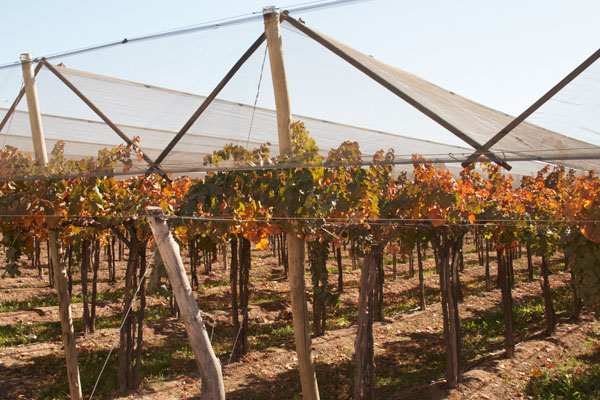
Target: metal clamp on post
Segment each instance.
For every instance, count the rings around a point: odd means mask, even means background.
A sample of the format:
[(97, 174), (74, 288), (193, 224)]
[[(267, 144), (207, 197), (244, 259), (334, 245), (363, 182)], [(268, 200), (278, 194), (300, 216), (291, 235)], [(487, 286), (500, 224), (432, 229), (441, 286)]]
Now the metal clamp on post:
[(156, 206), (150, 206), (146, 208), (147, 216), (149, 217), (156, 218), (162, 221), (164, 221), (167, 219), (163, 211), (160, 207)]
[(263, 15), (266, 15), (274, 13), (280, 14), (280, 10), (279, 7), (275, 6), (266, 6), (264, 7), (263, 8)]

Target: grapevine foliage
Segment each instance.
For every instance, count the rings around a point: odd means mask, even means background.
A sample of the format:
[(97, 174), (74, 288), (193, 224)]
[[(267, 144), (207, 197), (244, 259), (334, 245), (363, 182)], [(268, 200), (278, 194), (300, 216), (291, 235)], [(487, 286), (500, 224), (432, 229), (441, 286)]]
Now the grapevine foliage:
[[(600, 264), (594, 262), (600, 241), (600, 181), (594, 173), (579, 176), (560, 167), (542, 169), (536, 176), (526, 177), (516, 189), (511, 177), (501, 174), (498, 167), (485, 163), (464, 170), (459, 179), (429, 163), (415, 163), (413, 180), (380, 161), (393, 161), (393, 152), (377, 152), (370, 167), (355, 166), (363, 160), (358, 143), (345, 142), (323, 156), (301, 122), (293, 123), (292, 155), (272, 157), (269, 142), (251, 150), (231, 144), (205, 158), (205, 164), (226, 167), (295, 164), (297, 168), (253, 169), (211, 172), (201, 179), (178, 178), (168, 182), (155, 175), (118, 180), (109, 176), (118, 168), (129, 169), (138, 149), (139, 139), (131, 146), (120, 146), (100, 151), (97, 156), (76, 160), (65, 160), (62, 142), (55, 145), (47, 167), (37, 166), (30, 155), (8, 146), (0, 150), (0, 173), (5, 179), (0, 185), (1, 243), (6, 249), (7, 273), (18, 274), (21, 255), (31, 251), (34, 236), (44, 241), (48, 227), (59, 225), (64, 243), (108, 229), (122, 233), (131, 228), (144, 241), (151, 233), (143, 216), (148, 205), (158, 205), (168, 214), (205, 218), (175, 224), (175, 234), (182, 243), (201, 238), (198, 243), (209, 247), (225, 242), (230, 234), (248, 238), (260, 249), (268, 245), (267, 236), (291, 231), (308, 241), (329, 242), (339, 247), (344, 240), (355, 239), (367, 246), (376, 243), (383, 246), (401, 239), (402, 246), (393, 248), (400, 253), (410, 251), (415, 243), (428, 241), (438, 232), (457, 238), (471, 226), (477, 226), (499, 245), (510, 246), (524, 242), (538, 254), (551, 254), (562, 248), (568, 253), (584, 298), (592, 307), (600, 302)], [(65, 179), (59, 177), (77, 174), (95, 176)], [(44, 177), (26, 181), (19, 178)], [(326, 166), (310, 167), (314, 162)]]

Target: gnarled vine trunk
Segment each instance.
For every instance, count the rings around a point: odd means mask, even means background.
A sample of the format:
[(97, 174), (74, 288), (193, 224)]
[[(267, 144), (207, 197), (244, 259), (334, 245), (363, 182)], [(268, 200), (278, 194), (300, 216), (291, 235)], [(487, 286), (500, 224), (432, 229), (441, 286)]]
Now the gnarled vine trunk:
[[(143, 322), (145, 311), (145, 284), (142, 280), (145, 273), (145, 262), (146, 242), (141, 242), (137, 236), (135, 227), (131, 225), (125, 225), (130, 233), (129, 238), (125, 238), (120, 232), (115, 230), (127, 246), (129, 251), (125, 279), (125, 291), (123, 300), (122, 323), (122, 328), (120, 332), (119, 365), (118, 374), (120, 391), (123, 393), (131, 389), (138, 389), (141, 379), (140, 373), (143, 342)], [(134, 295), (139, 285), (139, 294), (140, 303), (135, 310), (133, 305)], [(138, 285), (138, 269), (140, 282)]]
[(552, 299), (551, 286), (550, 288), (549, 275), (550, 273), (548, 260), (546, 255), (542, 255), (542, 264), (541, 268), (542, 276), (542, 280), (541, 284), (543, 293), (545, 308), (546, 334), (551, 336), (555, 330), (556, 321), (556, 317)]
[(287, 245), (287, 238), (286, 234), (282, 233), (278, 236), (280, 236), (280, 243), (279, 241), (280, 246), (281, 262), (283, 264), (284, 268), (284, 275), (287, 280), (289, 273), (289, 263)]
[(455, 296), (458, 302), (462, 302), (464, 299), (462, 288), (460, 281), (460, 275), (459, 273), (464, 263), (462, 260), (462, 249), (463, 243), (462, 239), (453, 244), (451, 251), (453, 256), (452, 261), (452, 276), (453, 288)]
[(81, 287), (83, 303), (83, 309), (82, 318), (83, 330), (84, 334), (90, 333), (90, 316), (88, 296), (88, 273), (90, 265), (90, 241), (84, 238), (81, 242), (81, 263), (80, 267), (81, 283)]
[(96, 239), (95, 244), (93, 249), (92, 272), (92, 293), (91, 302), (90, 317), (89, 326), (90, 332), (95, 332), (95, 328), (96, 312), (98, 289), (97, 288), (98, 278), (98, 274), (100, 263), (100, 242)]
[(455, 278), (454, 270), (457, 266), (458, 251), (454, 243), (460, 238), (452, 237), (450, 232), (437, 232), (434, 236), (432, 240), (436, 256), (436, 261), (439, 270), (440, 284), (442, 299), (442, 306), (444, 333), (444, 339), (446, 351), (446, 373), (447, 385), (450, 389), (456, 387), (461, 380), (462, 376), (462, 371), (460, 355), (462, 344), (458, 303), (458, 283)]
[(511, 288), (514, 288), (515, 283), (514, 272), (514, 266), (513, 262), (514, 256), (514, 249), (510, 248), (505, 249), (505, 250), (507, 266), (509, 277), (509, 281)]
[[(417, 243), (417, 263), (418, 267), (419, 285), (419, 302), (421, 310), (425, 310), (427, 305), (426, 304), (425, 290), (424, 281), (424, 270), (422, 256), (420, 249), (420, 243)], [(410, 257), (412, 261), (412, 249), (411, 251)]]
[(239, 250), (239, 291), (240, 309), (242, 310), (241, 333), (240, 341), (241, 341), (242, 354), (246, 354), (249, 350), (248, 335), (248, 316), (249, 294), (249, 276), (251, 265), (251, 244), (249, 240), (242, 237)]
[(237, 237), (232, 235), (230, 243), (232, 257), (230, 264), (230, 277), (231, 299), (232, 310), (231, 313), (233, 329), (233, 346), (231, 358), (237, 360), (241, 353), (241, 346), (239, 340), (238, 341), (240, 329), (238, 297), (237, 289), (238, 275), (238, 242)]
[(505, 346), (505, 352), (506, 358), (513, 358), (515, 348), (513, 326), (513, 310), (512, 287), (510, 283), (510, 279), (507, 260), (504, 254), (505, 249), (498, 247), (497, 251), (498, 273), (501, 292), (501, 301), (504, 320), (505, 330), (504, 334), (505, 338), (504, 342)]
[(145, 315), (146, 301), (146, 286), (143, 281), (146, 271), (147, 266), (146, 263), (146, 246), (144, 242), (140, 248), (139, 257), (139, 281), (141, 282), (140, 286), (139, 295), (140, 303), (137, 312), (137, 341), (135, 351), (135, 364), (133, 368), (133, 383), (135, 388), (139, 387), (141, 380), (141, 367), (142, 361), (143, 339), (143, 323)]
[(313, 287), (313, 332), (315, 336), (321, 336), (325, 333), (327, 312), (327, 298), (329, 294), (328, 273), (326, 266), (329, 244), (327, 241), (320, 242), (318, 241), (308, 242), (308, 257), (311, 271)]
[(383, 322), (384, 318), (384, 287), (385, 275), (383, 265), (383, 247), (375, 254), (376, 260), (376, 270), (377, 270), (375, 291), (374, 295), (375, 307), (374, 319), (378, 322)]
[(374, 389), (375, 385), (374, 370), (373, 326), (374, 305), (375, 301), (374, 294), (377, 278), (377, 273), (378, 255), (381, 256), (382, 248), (378, 245), (373, 245), (369, 252), (365, 252), (364, 260), (361, 269), (361, 274), (358, 309), (357, 332), (355, 346), (356, 368), (355, 377), (354, 400), (375, 399)]
[(489, 257), (490, 244), (489, 239), (486, 238), (485, 241), (485, 290), (489, 292), (490, 290), (491, 292), (491, 283), (490, 264), (490, 255)]
[(138, 255), (139, 249), (137, 240), (131, 240), (129, 250), (129, 258), (127, 264), (125, 278), (125, 289), (123, 301), (122, 320), (122, 328), (120, 332), (119, 365), (119, 375), (118, 373), (120, 391), (123, 393), (133, 388), (133, 381), (131, 373), (131, 365), (133, 350), (133, 314), (130, 310), (130, 306), (133, 300), (134, 284), (134, 277), (138, 267), (139, 259)]
[(192, 288), (197, 288), (199, 285), (198, 275), (197, 274), (198, 258), (196, 246), (196, 241), (197, 240), (193, 239), (189, 241), (188, 249), (189, 249), (190, 268), (191, 280), (191, 284)]
[(248, 338), (248, 318), (249, 290), (249, 274), (251, 263), (251, 245), (249, 240), (244, 238), (239, 239), (232, 235), (231, 242), (231, 253), (232, 257), (230, 265), (230, 281), (232, 308), (233, 340), (234, 344), (232, 352), (232, 359), (236, 359), (247, 353), (249, 349)]
[(528, 279), (530, 282), (533, 281), (534, 275), (534, 268), (532, 258), (532, 252), (531, 248), (528, 244), (526, 247), (527, 258), (528, 272)]
[(341, 249), (342, 248), (338, 247), (336, 249), (336, 256), (338, 271), (338, 293), (343, 293), (344, 289), (343, 271), (343, 267)]
[[(578, 285), (576, 283), (578, 279), (577, 273), (576, 273), (571, 262), (571, 257), (569, 257), (568, 251), (566, 248), (563, 250), (564, 254), (565, 269), (570, 271), (571, 279), (570, 284), (572, 291), (572, 295), (571, 318), (574, 320), (579, 320), (581, 312), (582, 304), (582, 300), (580, 294)], [(570, 236), (568, 240), (573, 240)]]

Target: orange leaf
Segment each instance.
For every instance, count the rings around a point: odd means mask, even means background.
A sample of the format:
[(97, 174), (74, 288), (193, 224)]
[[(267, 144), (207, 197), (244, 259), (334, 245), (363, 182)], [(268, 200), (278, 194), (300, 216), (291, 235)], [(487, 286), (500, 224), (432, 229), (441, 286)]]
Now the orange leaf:
[(434, 227), (438, 227), (444, 225), (445, 221), (442, 214), (441, 210), (438, 208), (433, 208), (428, 211), (427, 217), (430, 221)]
[(268, 248), (269, 242), (268, 238), (263, 238), (255, 245), (256, 249), (260, 250), (264, 250)]
[(584, 236), (589, 240), (596, 243), (600, 243), (600, 225), (596, 223), (590, 222), (586, 222), (582, 223), (581, 231)]

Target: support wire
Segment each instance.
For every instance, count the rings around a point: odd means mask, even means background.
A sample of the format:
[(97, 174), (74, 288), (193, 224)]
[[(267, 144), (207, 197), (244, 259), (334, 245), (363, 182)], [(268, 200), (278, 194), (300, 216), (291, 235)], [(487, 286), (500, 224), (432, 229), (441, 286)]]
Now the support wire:
[[(468, 157), (455, 154), (450, 154), (445, 157), (436, 157), (419, 160), (414, 160), (407, 158), (388, 161), (368, 161), (330, 162), (326, 161), (312, 164), (290, 161), (279, 163), (267, 163), (260, 165), (253, 164), (243, 165), (236, 165), (225, 167), (210, 165), (195, 166), (197, 162), (181, 168), (181, 163), (177, 163), (178, 167), (164, 168), (163, 172), (178, 175), (196, 173), (274, 170), (352, 167), (368, 167), (378, 165), (382, 166), (428, 164), (459, 164), (465, 161)], [(49, 176), (38, 174), (27, 176), (10, 176), (0, 177), (0, 182), (15, 182), (45, 180), (56, 180), (101, 177), (127, 177), (144, 175), (146, 171), (134, 168), (128, 171), (103, 171), (87, 173), (73, 173)], [(527, 154), (511, 156), (506, 156), (502, 159), (507, 162), (530, 161), (538, 161), (544, 163), (551, 163), (560, 165), (561, 161), (576, 160), (600, 160), (600, 153), (570, 154), (566, 153), (570, 149), (564, 149), (565, 153), (547, 155), (537, 154)], [(569, 168), (581, 172), (586, 172), (582, 169)]]
[(257, 91), (253, 107), (252, 115), (247, 139), (245, 148), (248, 149), (248, 147), (253, 126), (254, 119), (256, 111), (257, 104), (260, 93), (261, 84), (263, 75), (266, 58), (268, 50), (268, 46), (265, 46), (265, 50), (260, 73), (257, 89)]
[[(130, 43), (160, 39), (175, 36), (190, 34), (202, 31), (211, 30), (253, 22), (263, 19), (262, 10), (231, 17), (209, 21), (195, 25), (189, 26), (127, 38), (90, 46), (64, 51), (53, 53), (43, 56), (38, 57), (34, 60), (38, 61), (43, 58), (50, 60), (70, 56), (92, 52)], [(345, 5), (345, 4), (369, 0), (341, 0), (327, 1), (323, 0), (307, 3), (302, 3), (285, 8), (291, 13), (296, 12), (303, 12)], [(16, 61), (0, 65), (0, 70), (19, 66), (21, 61)]]
[(147, 264), (148, 264), (129, 305), (128, 308), (119, 328), (118, 334), (116, 336), (112, 344), (108, 354), (100, 372), (96, 380), (91, 394), (90, 395), (89, 400), (92, 400), (98, 384), (104, 371), (117, 342), (117, 340), (120, 336), (121, 331), (136, 300), (137, 295), (145, 281), (146, 275), (150, 269), (150, 266), (156, 254), (157, 250), (156, 248), (150, 259)]

